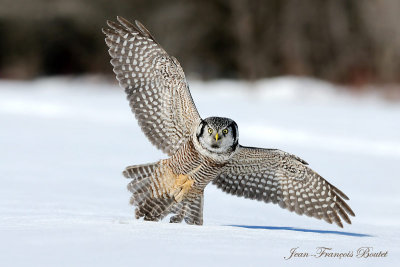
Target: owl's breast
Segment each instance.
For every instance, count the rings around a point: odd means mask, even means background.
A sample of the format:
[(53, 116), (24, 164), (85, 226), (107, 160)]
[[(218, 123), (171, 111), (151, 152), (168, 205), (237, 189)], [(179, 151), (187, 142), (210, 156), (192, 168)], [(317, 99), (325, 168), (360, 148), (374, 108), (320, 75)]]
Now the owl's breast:
[(196, 149), (193, 143), (189, 141), (178, 150), (171, 158), (167, 160), (171, 168), (174, 173), (184, 175), (188, 175), (189, 179), (195, 180), (194, 181), (193, 187), (199, 190), (203, 191), (206, 185), (214, 179), (221, 171), (225, 164), (225, 163), (216, 162), (211, 159), (200, 154)]

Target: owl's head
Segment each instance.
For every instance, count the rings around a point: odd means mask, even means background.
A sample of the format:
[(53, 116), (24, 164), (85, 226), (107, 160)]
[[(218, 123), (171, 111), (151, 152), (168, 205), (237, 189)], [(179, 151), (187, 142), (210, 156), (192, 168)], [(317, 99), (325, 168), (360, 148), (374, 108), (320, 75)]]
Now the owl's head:
[(210, 117), (201, 121), (197, 129), (195, 139), (195, 144), (200, 153), (218, 161), (223, 161), (229, 159), (233, 155), (236, 150), (238, 146), (238, 127), (236, 123), (232, 120), (228, 118), (218, 117)]

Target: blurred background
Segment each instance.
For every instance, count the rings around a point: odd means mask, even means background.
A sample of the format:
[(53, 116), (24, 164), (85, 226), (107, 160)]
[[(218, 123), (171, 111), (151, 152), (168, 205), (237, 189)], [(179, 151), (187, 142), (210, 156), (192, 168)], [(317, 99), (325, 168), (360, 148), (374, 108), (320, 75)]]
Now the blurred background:
[(203, 79), (227, 78), (252, 80), (283, 75), (310, 76), (359, 89), (371, 84), (386, 85), (373, 88), (383, 91), (390, 98), (399, 98), (399, 89), (396, 85), (400, 80), (400, 29), (398, 22), (400, 11), (400, 1), (356, 0), (304, 0), (254, 0), (250, 1), (236, 0), (150, 0), (146, 1), (136, 0), (68, 0), (0, 0), (0, 78), (13, 79), (31, 79), (39, 76), (58, 75), (110, 74), (109, 58), (101, 29), (107, 19), (115, 20), (117, 14), (130, 20), (137, 19), (146, 25), (163, 47), (180, 61), (188, 76)]

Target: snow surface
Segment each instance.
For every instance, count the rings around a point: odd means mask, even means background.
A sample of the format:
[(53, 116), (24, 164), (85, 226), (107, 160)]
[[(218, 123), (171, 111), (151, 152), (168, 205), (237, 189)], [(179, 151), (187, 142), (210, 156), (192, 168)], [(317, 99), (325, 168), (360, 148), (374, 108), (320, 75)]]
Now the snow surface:
[[(285, 77), (251, 83), (226, 81), (204, 82), (190, 82), (193, 97), (202, 117), (216, 115), (234, 118), (239, 125), (241, 145), (279, 148), (302, 157), (318, 172), (350, 197), (349, 204), (357, 214), (352, 223), (343, 229), (309, 217), (296, 215), (273, 205), (239, 198), (225, 194), (211, 185), (206, 188), (203, 227), (181, 224), (169, 224), (167, 219), (160, 223), (135, 221), (126, 186), (128, 181), (120, 174), (126, 165), (153, 162), (166, 156), (152, 146), (141, 132), (129, 108), (123, 91), (115, 85), (94, 79), (41, 79), (29, 82), (0, 81), (0, 228), (0, 266), (177, 266), (262, 266), (305, 265), (309, 266), (347, 264), (345, 265), (388, 266), (395, 265), (400, 255), (400, 197), (399, 193), (400, 135), (400, 103), (388, 103), (372, 95), (356, 97), (335, 86), (316, 80)], [(321, 246), (332, 248), (334, 252), (355, 252), (351, 258), (293, 258), (286, 260), (292, 248), (312, 254)], [(386, 258), (356, 258), (356, 249), (366, 246), (373, 247), (374, 252), (389, 251)]]

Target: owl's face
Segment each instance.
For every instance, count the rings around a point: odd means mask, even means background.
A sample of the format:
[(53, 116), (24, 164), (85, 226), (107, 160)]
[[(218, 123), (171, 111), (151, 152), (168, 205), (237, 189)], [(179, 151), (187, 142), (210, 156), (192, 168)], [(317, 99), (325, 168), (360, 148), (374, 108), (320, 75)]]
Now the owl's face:
[(196, 132), (196, 138), (202, 149), (199, 151), (212, 158), (217, 158), (215, 159), (221, 160), (229, 158), (235, 151), (238, 145), (238, 128), (236, 123), (232, 120), (227, 118), (217, 117), (210, 117), (201, 121)]

